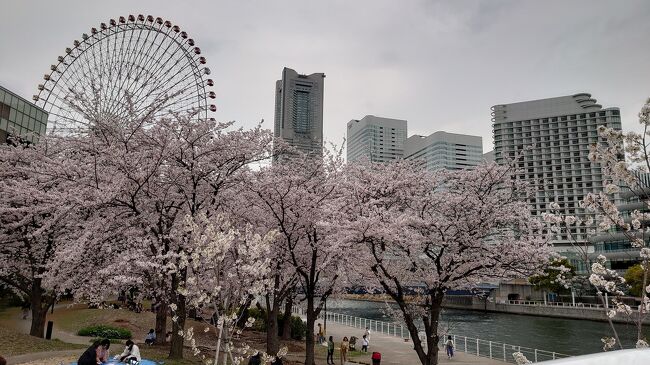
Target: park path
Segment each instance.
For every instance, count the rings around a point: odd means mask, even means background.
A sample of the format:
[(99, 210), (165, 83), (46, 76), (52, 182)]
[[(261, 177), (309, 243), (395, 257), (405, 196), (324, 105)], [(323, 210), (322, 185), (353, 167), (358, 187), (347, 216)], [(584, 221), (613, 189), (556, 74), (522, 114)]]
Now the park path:
[[(348, 364), (355, 364), (355, 362), (370, 364), (372, 363), (370, 356), (373, 351), (381, 352), (382, 356), (381, 365), (415, 365), (420, 363), (411, 341), (406, 342), (401, 338), (378, 333), (372, 333), (370, 343), (368, 355), (361, 357), (356, 357)], [(327, 337), (332, 336), (337, 347), (335, 351), (335, 364), (340, 365), (340, 358), (338, 347), (343, 336), (352, 337), (350, 336), (362, 337), (365, 330), (327, 321)], [(502, 361), (471, 355), (465, 353), (457, 352), (451, 360), (447, 358), (443, 350), (440, 351), (439, 358), (441, 364), (472, 365), (482, 364), (483, 365), (503, 365), (507, 363)], [(326, 361), (322, 360), (318, 365), (326, 365)], [(360, 341), (357, 341), (357, 348), (360, 348)]]
[[(86, 345), (90, 345), (88, 337), (79, 336), (62, 330), (57, 327), (57, 323), (56, 320), (53, 324), (52, 339), (58, 339), (61, 341), (68, 343)], [(20, 333), (25, 334), (29, 334), (30, 330), (31, 322), (31, 315), (26, 319), (22, 319), (22, 314), (18, 313), (11, 317), (6, 320), (7, 324)], [(55, 309), (57, 308), (55, 305)]]

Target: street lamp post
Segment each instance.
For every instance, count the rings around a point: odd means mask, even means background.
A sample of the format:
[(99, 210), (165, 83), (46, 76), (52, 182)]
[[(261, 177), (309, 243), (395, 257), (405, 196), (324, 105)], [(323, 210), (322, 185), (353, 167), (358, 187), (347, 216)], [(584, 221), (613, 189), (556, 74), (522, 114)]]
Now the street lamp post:
[(324, 303), (324, 329), (323, 327), (324, 336), (328, 335), (327, 334), (327, 298), (325, 298)]

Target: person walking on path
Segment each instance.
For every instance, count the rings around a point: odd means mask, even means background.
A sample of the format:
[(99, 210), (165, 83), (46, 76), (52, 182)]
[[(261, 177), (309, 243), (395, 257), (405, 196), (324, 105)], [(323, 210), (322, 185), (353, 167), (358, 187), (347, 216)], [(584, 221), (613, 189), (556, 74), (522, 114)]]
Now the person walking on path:
[(370, 331), (368, 327), (366, 327), (365, 332), (364, 334), (368, 342), (370, 341)]
[(334, 365), (333, 354), (335, 345), (333, 340), (333, 336), (329, 336), (329, 339), (327, 345), (327, 364), (330, 365)]
[(364, 334), (362, 340), (362, 346), (361, 351), (368, 353), (368, 348), (369, 342), (367, 338), (367, 335)]
[(452, 339), (452, 336), (449, 335), (445, 344), (446, 354), (447, 352), (448, 359), (451, 359), (454, 355), (454, 343)]
[(322, 325), (319, 323), (317, 324), (318, 328), (318, 335), (317, 333), (318, 338), (318, 342), (319, 344), (323, 344), (325, 337), (324, 339), (324, 334)]
[(349, 347), (349, 342), (347, 337), (343, 337), (340, 348), (341, 361), (341, 365), (345, 365), (347, 362), (347, 354)]

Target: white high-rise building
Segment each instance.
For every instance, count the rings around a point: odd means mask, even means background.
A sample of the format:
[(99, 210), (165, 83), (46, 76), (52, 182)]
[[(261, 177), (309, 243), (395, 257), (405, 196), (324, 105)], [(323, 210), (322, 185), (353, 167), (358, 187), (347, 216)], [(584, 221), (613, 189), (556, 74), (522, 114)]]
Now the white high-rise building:
[(406, 159), (415, 159), (422, 160), (426, 165), (427, 169), (433, 170), (440, 169), (457, 170), (471, 168), (483, 162), (482, 143), (482, 137), (444, 132), (445, 131), (439, 131), (427, 136), (416, 135), (409, 137), (406, 141), (404, 151), (404, 155)]
[(352, 120), (347, 123), (347, 161), (351, 162), (365, 157), (372, 162), (386, 162), (396, 159), (400, 159), (404, 157), (404, 145), (407, 135), (407, 121), (405, 120), (377, 117), (372, 115), (368, 115), (360, 120)]
[[(601, 191), (603, 187), (603, 178), (600, 167), (591, 163), (588, 158), (590, 146), (599, 141), (597, 129), (601, 125), (621, 130), (620, 112), (618, 108), (604, 108), (587, 93), (537, 100), (492, 106), (495, 161), (502, 164), (519, 155), (522, 157), (516, 162), (520, 170), (518, 178), (527, 180), (536, 187), (536, 195), (529, 200), (532, 213), (539, 216), (550, 209), (550, 203), (558, 202), (561, 214), (576, 215), (584, 218), (585, 212), (579, 208), (579, 203), (587, 193)], [(574, 239), (580, 242), (587, 242), (587, 229), (583, 226), (570, 228), (572, 239), (566, 232), (553, 243), (559, 246), (567, 245)]]
[(276, 91), (274, 133), (274, 138), (280, 138), (303, 153), (318, 155), (322, 154), (323, 138), (323, 102), (325, 73), (316, 73), (309, 75), (302, 75), (291, 69), (284, 67), (281, 80), (276, 81)]

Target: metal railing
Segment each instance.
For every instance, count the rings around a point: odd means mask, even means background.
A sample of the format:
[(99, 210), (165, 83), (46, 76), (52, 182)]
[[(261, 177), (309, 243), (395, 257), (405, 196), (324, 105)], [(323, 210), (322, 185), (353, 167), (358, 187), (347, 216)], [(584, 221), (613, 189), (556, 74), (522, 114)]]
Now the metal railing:
[[(575, 303), (575, 306), (571, 303), (565, 302), (548, 302), (544, 303), (543, 301), (530, 301), (512, 300), (508, 300), (504, 303), (514, 305), (537, 306), (557, 307), (578, 308), (600, 309), (604, 309), (604, 305), (600, 304), (584, 303)], [(609, 308), (614, 310), (617, 306), (609, 304)], [(629, 306), (633, 310), (638, 310), (638, 306)]]
[[(515, 352), (520, 352), (526, 356), (530, 361), (537, 362), (562, 358), (569, 357), (570, 355), (549, 351), (525, 347), (510, 344), (447, 333), (440, 335), (441, 339), (440, 348), (444, 357), (444, 343), (443, 339), (451, 335), (455, 345), (453, 350), (481, 357), (504, 361), (510, 363), (517, 363), (512, 355)], [(378, 333), (402, 338), (406, 340), (411, 340), (411, 335), (407, 328), (401, 323), (381, 321), (332, 312), (328, 312), (323, 316), (322, 311), (318, 318), (340, 324), (351, 327), (363, 329), (367, 328), (373, 333)], [(293, 313), (299, 315), (306, 315), (303, 307), (294, 306)], [(423, 330), (417, 333), (421, 340), (426, 342), (426, 337)]]

